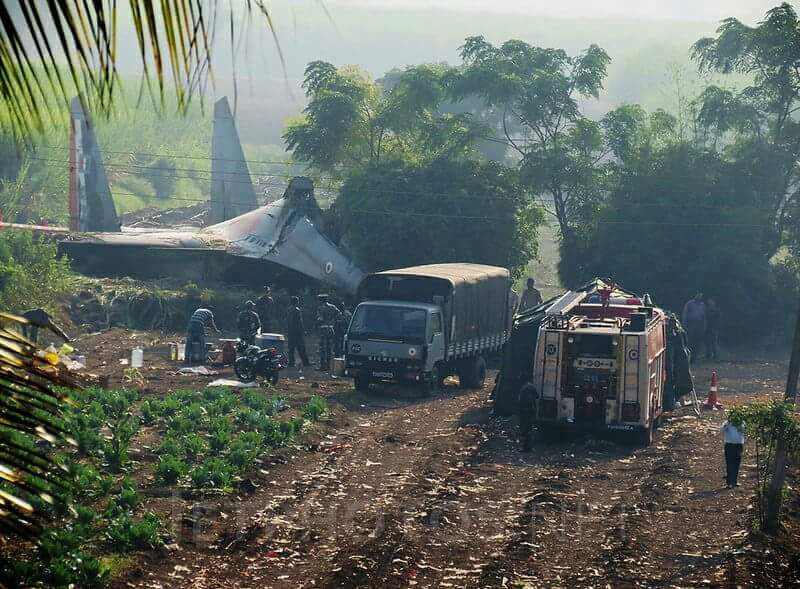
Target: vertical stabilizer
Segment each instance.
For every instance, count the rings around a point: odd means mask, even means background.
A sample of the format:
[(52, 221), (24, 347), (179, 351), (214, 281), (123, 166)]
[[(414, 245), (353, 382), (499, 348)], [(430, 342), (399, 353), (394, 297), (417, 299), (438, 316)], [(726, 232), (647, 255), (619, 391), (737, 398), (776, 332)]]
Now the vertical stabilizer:
[(234, 120), (227, 98), (223, 98), (215, 103), (212, 142), (212, 169), (210, 223), (216, 224), (249, 212), (257, 207), (256, 195), (252, 184)]
[(70, 115), (70, 188), (69, 197), (70, 229), (74, 231), (87, 232), (103, 232), (120, 231), (120, 226), (104, 167), (100, 148), (90, 118), (81, 98), (76, 96), (71, 102)]

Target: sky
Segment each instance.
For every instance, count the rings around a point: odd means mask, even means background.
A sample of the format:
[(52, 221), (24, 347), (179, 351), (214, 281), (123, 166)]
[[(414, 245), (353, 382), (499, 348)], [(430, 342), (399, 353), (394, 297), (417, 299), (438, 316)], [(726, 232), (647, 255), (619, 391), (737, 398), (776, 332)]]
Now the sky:
[(589, 18), (624, 17), (659, 20), (664, 19), (674, 20), (715, 21), (725, 16), (734, 16), (743, 20), (752, 21), (758, 19), (770, 8), (778, 4), (777, 0), (561, 0), (353, 0), (327, 0), (326, 4), (331, 7), (338, 5), (409, 8), (428, 8), (442, 10), (529, 14), (556, 17), (585, 17)]

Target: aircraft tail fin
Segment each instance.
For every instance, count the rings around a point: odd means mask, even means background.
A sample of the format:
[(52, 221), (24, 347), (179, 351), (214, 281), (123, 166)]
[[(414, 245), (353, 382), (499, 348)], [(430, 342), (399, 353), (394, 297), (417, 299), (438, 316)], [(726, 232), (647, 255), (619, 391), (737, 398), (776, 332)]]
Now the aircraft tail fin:
[(256, 196), (235, 123), (227, 98), (223, 98), (215, 103), (212, 140), (211, 206), (209, 224), (219, 223), (249, 212), (257, 207)]
[(70, 110), (70, 142), (69, 149), (70, 161), (69, 206), (70, 221), (69, 226), (72, 231), (87, 232), (111, 232), (120, 230), (120, 225), (104, 167), (101, 152), (90, 117), (80, 96), (72, 100)]

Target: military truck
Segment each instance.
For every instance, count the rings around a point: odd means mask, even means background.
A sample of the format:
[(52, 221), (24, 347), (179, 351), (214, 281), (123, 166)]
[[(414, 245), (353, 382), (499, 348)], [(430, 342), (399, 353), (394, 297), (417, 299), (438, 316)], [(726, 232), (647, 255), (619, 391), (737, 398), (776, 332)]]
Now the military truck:
[(622, 431), (647, 446), (664, 412), (672, 409), (676, 398), (694, 392), (683, 331), (675, 317), (650, 303), (648, 296), (640, 297), (623, 290), (611, 282), (598, 279), (580, 289), (566, 292), (517, 317), (495, 393), (495, 407), (499, 413), (513, 413), (519, 388), (526, 382), (533, 383), (538, 393), (535, 420), (540, 430), (553, 436), (563, 430)]
[(511, 283), (509, 272), (505, 268), (465, 263), (450, 263), (419, 266), (375, 273), (364, 278), (358, 289), (359, 303), (355, 310), (346, 336), (345, 349), (345, 375), (353, 377), (356, 390), (366, 391), (372, 383), (412, 383), (428, 395), (440, 388), (448, 375), (457, 375), (461, 386), (467, 388), (482, 388), (486, 375), (486, 356), (503, 348), (510, 327), (509, 298)]

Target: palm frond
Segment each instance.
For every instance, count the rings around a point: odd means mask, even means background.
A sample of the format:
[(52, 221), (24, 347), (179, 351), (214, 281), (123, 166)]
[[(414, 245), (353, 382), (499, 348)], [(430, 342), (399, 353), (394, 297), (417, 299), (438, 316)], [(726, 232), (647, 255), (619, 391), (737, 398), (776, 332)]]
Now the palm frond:
[[(71, 401), (62, 390), (79, 387), (78, 383), (64, 371), (46, 360), (46, 356), (13, 328), (29, 323), (25, 318), (0, 312), (0, 318), (6, 327), (0, 327), (0, 484), (0, 534), (14, 534), (22, 536), (34, 536), (40, 531), (42, 514), (36, 511), (32, 502), (33, 497), (50, 504), (57, 500), (52, 490), (67, 489), (69, 484), (69, 474), (55, 460), (53, 453), (46, 448), (58, 441), (70, 442), (60, 423), (61, 410)], [(41, 444), (29, 443), (31, 439), (39, 440)]]
[[(66, 103), (74, 93), (83, 94), (91, 103), (92, 111), (107, 114), (111, 109), (115, 90), (119, 84), (117, 43), (120, 17), (124, 17), (133, 30), (146, 85), (154, 99), (162, 103), (168, 90), (175, 93), (178, 109), (186, 110), (192, 96), (202, 91), (210, 75), (210, 35), (216, 15), (216, 2), (203, 0), (128, 0), (123, 7), (115, 0), (13, 0), (0, 3), (0, 99), (8, 105), (9, 119), (0, 122), (18, 136), (24, 137), (43, 128), (45, 113)], [(54, 95), (59, 104), (51, 104)]]

